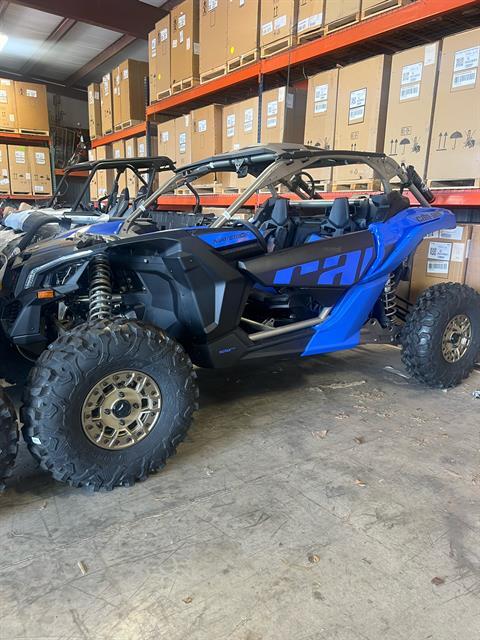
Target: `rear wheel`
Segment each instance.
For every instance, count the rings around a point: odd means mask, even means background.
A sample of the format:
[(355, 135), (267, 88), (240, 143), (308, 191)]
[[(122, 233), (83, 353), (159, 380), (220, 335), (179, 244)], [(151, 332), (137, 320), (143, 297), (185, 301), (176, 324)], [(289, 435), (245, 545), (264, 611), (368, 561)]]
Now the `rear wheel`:
[(130, 485), (164, 466), (167, 458), (175, 453), (177, 445), (184, 439), (197, 405), (197, 388), (192, 364), (182, 347), (159, 330), (136, 322), (119, 320), (111, 322), (102, 321), (91, 325), (81, 325), (52, 343), (40, 357), (30, 376), (23, 409), (24, 435), (31, 452), (56, 479), (77, 486), (110, 489), (120, 485)]
[(16, 415), (12, 405), (8, 400), (3, 392), (0, 391), (0, 490), (4, 489), (4, 481), (11, 475), (18, 448), (18, 429)]
[(444, 388), (456, 386), (471, 373), (475, 364), (480, 347), (480, 295), (468, 286), (454, 283), (446, 283), (433, 286), (425, 291), (418, 299), (413, 309), (409, 314), (401, 335), (402, 347), (402, 360), (410, 374), (419, 381), (431, 387)]

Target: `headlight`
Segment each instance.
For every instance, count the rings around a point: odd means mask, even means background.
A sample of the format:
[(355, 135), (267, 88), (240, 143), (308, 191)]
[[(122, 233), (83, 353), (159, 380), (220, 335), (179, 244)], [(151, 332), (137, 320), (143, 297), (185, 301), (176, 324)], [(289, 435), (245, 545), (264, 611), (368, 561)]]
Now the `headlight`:
[[(69, 267), (72, 267), (69, 278), (81, 267), (87, 263), (84, 260), (80, 261), (78, 259), (92, 254), (92, 250), (84, 250), (71, 255), (61, 257), (32, 269), (26, 278), (24, 288), (27, 289), (32, 288), (35, 284), (38, 276), (43, 273), (47, 272), (47, 277), (51, 276), (55, 279), (57, 273), (60, 280), (64, 277)], [(60, 281), (57, 286), (61, 285)], [(55, 286), (54, 284), (49, 286)]]

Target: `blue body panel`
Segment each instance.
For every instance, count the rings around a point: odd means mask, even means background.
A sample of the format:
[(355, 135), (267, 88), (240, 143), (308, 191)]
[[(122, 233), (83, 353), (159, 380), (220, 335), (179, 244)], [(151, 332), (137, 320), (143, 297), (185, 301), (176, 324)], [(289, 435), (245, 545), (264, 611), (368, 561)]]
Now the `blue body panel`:
[(361, 330), (378, 298), (381, 294), (390, 273), (400, 266), (403, 261), (411, 254), (426, 235), (432, 232), (447, 228), (455, 228), (456, 224), (455, 216), (448, 210), (418, 207), (402, 211), (386, 222), (370, 224), (369, 229), (375, 238), (376, 257), (373, 263), (359, 281), (352, 286), (332, 310), (327, 320), (315, 327), (314, 332), (303, 352), (303, 356), (313, 355), (351, 348), (359, 344)]

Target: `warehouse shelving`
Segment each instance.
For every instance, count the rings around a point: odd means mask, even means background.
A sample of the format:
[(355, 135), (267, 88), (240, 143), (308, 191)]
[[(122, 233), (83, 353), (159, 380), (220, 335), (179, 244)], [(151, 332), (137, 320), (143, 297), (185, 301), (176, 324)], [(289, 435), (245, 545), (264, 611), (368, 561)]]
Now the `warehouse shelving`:
[(92, 148), (96, 148), (105, 145), (121, 140), (137, 136), (145, 135), (147, 130), (147, 123), (144, 121), (133, 126), (117, 131), (111, 133), (98, 138), (92, 139), (91, 144)]
[(50, 144), (50, 137), (46, 135), (20, 134), (20, 133), (0, 132), (0, 144), (3, 143), (7, 144), (10, 143), (45, 143)]

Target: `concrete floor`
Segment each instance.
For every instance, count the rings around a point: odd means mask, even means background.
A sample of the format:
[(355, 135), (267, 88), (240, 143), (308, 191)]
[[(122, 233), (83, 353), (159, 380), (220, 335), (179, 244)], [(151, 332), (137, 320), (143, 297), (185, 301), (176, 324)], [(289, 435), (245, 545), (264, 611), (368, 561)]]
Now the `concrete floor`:
[(479, 402), (471, 394), (480, 384), (480, 374), (475, 372), (463, 386), (447, 392), (428, 390), (384, 368), (385, 364), (401, 370), (398, 351), (387, 347), (371, 347), (323, 358), (263, 363), (226, 372), (200, 370), (201, 407), (187, 441), (162, 473), (132, 488), (93, 495), (57, 484), (35, 468), (23, 446), (14, 480), (0, 501), (0, 638), (11, 640), (465, 640), (480, 639), (480, 479)]

